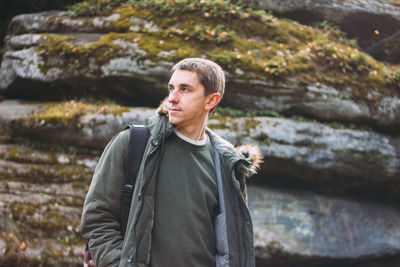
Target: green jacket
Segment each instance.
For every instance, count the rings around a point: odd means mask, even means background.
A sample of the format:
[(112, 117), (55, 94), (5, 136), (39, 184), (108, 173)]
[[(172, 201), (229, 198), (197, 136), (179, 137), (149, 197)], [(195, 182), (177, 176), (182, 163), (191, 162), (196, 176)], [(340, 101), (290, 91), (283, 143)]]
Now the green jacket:
[[(163, 141), (173, 132), (175, 127), (170, 123), (165, 115), (158, 115), (149, 125), (151, 135), (145, 150), (135, 185), (125, 238), (121, 235), (120, 218), (122, 191), (124, 183), (125, 157), (129, 141), (129, 130), (123, 131), (111, 140), (105, 149), (97, 165), (84, 205), (81, 224), (82, 236), (89, 241), (90, 252), (98, 267), (103, 266), (149, 266), (154, 209), (155, 178)], [(246, 193), (245, 176), (254, 172), (250, 168), (251, 163), (229, 143), (211, 131), (207, 129), (215, 154), (215, 162), (218, 185), (219, 203), (221, 212), (217, 217), (214, 227), (216, 232), (217, 245), (216, 266), (245, 267), (255, 266), (252, 222), (246, 203)]]

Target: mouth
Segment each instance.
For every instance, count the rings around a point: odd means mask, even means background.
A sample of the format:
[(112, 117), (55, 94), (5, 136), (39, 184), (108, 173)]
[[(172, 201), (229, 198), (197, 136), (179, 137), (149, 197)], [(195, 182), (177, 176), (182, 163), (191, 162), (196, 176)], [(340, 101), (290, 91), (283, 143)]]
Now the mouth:
[(182, 110), (180, 108), (172, 107), (171, 107), (167, 110), (170, 112), (178, 112)]

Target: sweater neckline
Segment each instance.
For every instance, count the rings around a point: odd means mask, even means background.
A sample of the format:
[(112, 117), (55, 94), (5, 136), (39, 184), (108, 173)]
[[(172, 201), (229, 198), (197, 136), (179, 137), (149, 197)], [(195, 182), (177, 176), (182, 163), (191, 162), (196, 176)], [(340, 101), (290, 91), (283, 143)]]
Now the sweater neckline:
[(185, 136), (182, 134), (176, 129), (175, 128), (174, 132), (179, 138), (187, 142), (196, 146), (204, 146), (207, 142), (207, 135), (204, 136), (206, 137), (200, 140), (194, 140)]

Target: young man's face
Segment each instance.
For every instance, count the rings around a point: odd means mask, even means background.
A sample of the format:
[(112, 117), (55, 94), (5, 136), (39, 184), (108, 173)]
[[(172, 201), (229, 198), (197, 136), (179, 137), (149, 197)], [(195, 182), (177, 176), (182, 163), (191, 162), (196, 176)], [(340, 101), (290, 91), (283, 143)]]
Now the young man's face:
[(170, 122), (178, 127), (182, 129), (188, 127), (202, 125), (204, 124), (204, 120), (207, 118), (209, 109), (208, 107), (209, 97), (204, 95), (204, 87), (199, 81), (197, 73), (193, 71), (183, 70), (177, 69), (172, 75), (168, 84), (169, 90), (169, 98), (168, 96), (169, 108), (168, 113)]

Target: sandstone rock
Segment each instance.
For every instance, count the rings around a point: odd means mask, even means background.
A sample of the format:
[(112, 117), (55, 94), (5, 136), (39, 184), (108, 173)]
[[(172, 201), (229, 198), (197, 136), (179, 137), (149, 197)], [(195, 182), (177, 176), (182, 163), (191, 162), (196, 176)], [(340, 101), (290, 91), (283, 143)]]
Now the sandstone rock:
[(26, 104), (24, 105), (15, 100), (5, 100), (0, 103), (0, 140), (4, 140), (9, 138), (9, 130), (10, 122), (15, 119), (28, 116), (36, 110), (40, 109), (38, 105), (32, 105)]
[[(248, 188), (249, 202), (254, 223), (257, 266), (336, 266), (357, 267), (396, 266), (400, 264), (399, 213), (396, 204), (400, 198), (400, 121), (400, 94), (397, 88), (366, 88), (361, 92), (350, 86), (343, 88), (319, 82), (305, 83), (292, 76), (291, 82), (271, 80), (240, 67), (228, 71), (227, 93), (224, 99), (226, 106), (241, 108), (245, 105), (258, 110), (272, 110), (288, 115), (301, 115), (322, 120), (366, 124), (389, 133), (383, 134), (342, 125), (338, 129), (326, 123), (267, 117), (235, 118), (217, 115), (210, 119), (209, 126), (223, 137), (238, 145), (251, 142), (259, 145), (265, 157), (265, 162), (258, 177), (252, 179)], [(26, 103), (12, 100), (0, 101), (0, 142), (14, 143), (0, 146), (0, 264), (81, 266), (84, 240), (80, 239), (78, 228), (82, 204), (95, 166), (101, 151), (112, 137), (130, 123), (145, 124), (155, 113), (154, 109), (132, 108), (119, 112), (84, 112), (85, 108), (75, 116), (43, 116), (50, 103)], [(13, 35), (7, 42), (7, 52), (0, 70), (0, 93), (7, 97), (39, 100), (80, 98), (113, 99), (126, 104), (156, 105), (164, 97), (175, 51), (166, 49), (151, 57), (137, 40), (149, 32), (155, 35), (162, 29), (151, 21), (131, 16), (129, 29), (116, 27), (120, 14), (90, 18), (71, 19), (62, 12), (48, 12), (16, 17), (10, 28)], [(108, 35), (109, 31), (139, 33), (141, 37), (125, 38)], [(74, 56), (73, 48), (92, 47), (78, 57)], [(363, 6), (359, 1), (344, 1), (343, 6)], [(50, 38), (59, 49), (55, 52), (46, 43)], [(368, 0), (368, 4), (377, 10), (381, 2)], [(161, 47), (163, 40), (159, 39), (152, 45)], [(31, 142), (29, 148), (18, 144), (27, 141)], [(90, 155), (80, 154), (91, 147)], [(301, 188), (309, 191), (297, 191), (289, 188)]]
[[(356, 201), (350, 199), (329, 197), (298, 190), (276, 189), (250, 184), (248, 188), (249, 205), (254, 224), (257, 267), (276, 266), (324, 266), (328, 264), (344, 266), (378, 266), (388, 267), (399, 262), (396, 258), (388, 261), (385, 257), (399, 255), (399, 231), (396, 226), (399, 222), (398, 209), (393, 206)], [(0, 211), (2, 215), (0, 225), (3, 231), (0, 235), (0, 243), (5, 247), (1, 259), (4, 264), (19, 262), (25, 265), (38, 262), (43, 264), (77, 266), (81, 263), (84, 241), (79, 239), (79, 225), (82, 203), (88, 187), (88, 180), (79, 184), (71, 181), (60, 184), (56, 178), (51, 182), (42, 184), (31, 175), (32, 179), (20, 178), (20, 172), (12, 176), (5, 176), (3, 171), (1, 177), (14, 177), (14, 180), (0, 180)], [(0, 159), (8, 157), (10, 161), (3, 166), (11, 169), (13, 164), (23, 160), (28, 167), (30, 156), (35, 163), (37, 159), (27, 147), (11, 145), (1, 145)], [(48, 157), (41, 157), (41, 162), (56, 164), (61, 155), (69, 159), (69, 163), (77, 162), (76, 155), (67, 153), (61, 154), (43, 150), (36, 150), (41, 154), (48, 154)], [(9, 158), (11, 149), (21, 151), (14, 159)], [(368, 265), (369, 260), (378, 265)]]
[[(115, 23), (120, 22), (121, 14), (117, 13), (108, 16), (88, 18), (71, 18), (59, 11), (15, 16), (10, 26), (10, 31), (13, 35), (7, 42), (8, 51), (5, 53), (0, 71), (0, 89), (6, 97), (45, 100), (61, 100), (67, 98), (80, 98), (113, 99), (126, 105), (139, 105), (156, 106), (167, 93), (166, 86), (177, 49), (163, 49), (156, 55), (149, 55), (150, 52), (143, 47), (148, 42), (154, 42), (148, 37), (161, 30), (153, 21), (131, 16), (126, 27), (118, 28), (121, 34), (106, 34), (116, 27)], [(259, 110), (272, 110), (288, 115), (301, 115), (326, 120), (366, 124), (387, 132), (400, 132), (400, 92), (394, 88), (357, 88), (350, 86), (343, 88), (319, 82), (306, 84), (295, 77), (290, 77), (285, 81), (272, 80), (252, 71), (246, 71), (237, 68), (227, 71), (227, 90), (223, 103), (227, 106), (238, 108), (249, 107)], [(162, 47), (163, 40), (159, 40), (157, 46)], [(140, 43), (142, 39), (147, 39), (145, 43)], [(144, 33), (150, 33), (147, 37)]]
[[(44, 33), (42, 32), (51, 33), (60, 33), (64, 32), (83, 33), (103, 33), (119, 30), (112, 24), (120, 18), (120, 14), (116, 13), (108, 16), (98, 16), (91, 19), (85, 17), (83, 18), (70, 18), (65, 11), (49, 11), (33, 14), (22, 14), (17, 16), (12, 19), (9, 29), (9, 32), (16, 35), (31, 32)], [(129, 30), (138, 31), (144, 31), (153, 32), (159, 30), (157, 26), (150, 21), (139, 18), (133, 17), (132, 21), (135, 25)]]
[[(254, 0), (246, 2), (252, 2), (262, 9), (269, 10), (290, 18), (306, 23), (327, 21), (340, 26), (341, 29), (349, 34), (349, 36), (357, 38), (360, 44), (363, 48), (367, 48), (375, 43), (392, 35), (397, 32), (400, 26), (400, 4), (393, 1), (368, 0), (364, 1), (354, 0), (349, 1), (331, 0), (326, 1), (316, 0), (303, 1), (289, 0), (282, 1), (278, 0)], [(378, 58), (392, 62), (399, 62), (399, 57), (392, 57), (381, 49), (379, 53), (373, 53)], [(400, 50), (400, 47), (394, 48), (397, 56)]]
[(374, 198), (392, 199), (399, 197), (400, 165), (400, 138), (368, 131), (345, 129), (335, 129), (323, 124), (310, 122), (301, 122), (289, 119), (260, 117), (253, 118), (242, 118), (232, 119), (222, 126), (228, 129), (216, 129), (218, 133), (236, 144), (251, 143), (257, 143), (265, 157), (261, 182), (277, 185), (291, 184), (291, 186), (326, 192), (343, 193), (349, 195), (357, 195), (359, 190), (369, 193), (369, 197)]
[(27, 165), (22, 163), (15, 163), (7, 161), (0, 161), (0, 172), (3, 176), (14, 177), (18, 177), (21, 179), (29, 180), (34, 179), (39, 183), (55, 182), (62, 183), (69, 181), (71, 182), (78, 181), (83, 181), (92, 175), (93, 170), (87, 168), (79, 165), (66, 165), (58, 164), (60, 165), (31, 164)]
[[(255, 79), (248, 81), (241, 80), (233, 77), (228, 84), (229, 91), (232, 97), (227, 96), (224, 100), (225, 104), (232, 107), (239, 108), (247, 105), (259, 110), (274, 110), (280, 113), (290, 115), (297, 115), (301, 114), (313, 118), (318, 118), (324, 120), (350, 122), (358, 124), (365, 124), (372, 125), (381, 129), (397, 132), (400, 125), (396, 120), (400, 115), (400, 97), (395, 93), (391, 96), (384, 96), (384, 92), (371, 88), (368, 93), (365, 99), (356, 98), (351, 88), (347, 88), (344, 90), (339, 90), (333, 87), (318, 83), (305, 86), (290, 86), (283, 84), (266, 83)], [(251, 90), (244, 90), (244, 88), (251, 88)]]
[(2, 216), (0, 223), (2, 231), (0, 235), (0, 242), (5, 242), (5, 250), (0, 258), (0, 263), (9, 266), (13, 265), (22, 266), (29, 266), (40, 263), (50, 265), (76, 266), (82, 261), (84, 248), (83, 240), (80, 239), (79, 228), (80, 216), (82, 211), (83, 199), (87, 189), (83, 190), (78, 190), (71, 184), (65, 185), (57, 183), (51, 184), (38, 184), (32, 180), (28, 182), (6, 181), (0, 180), (0, 212)]
[[(251, 180), (248, 187), (249, 205), (254, 224), (257, 266), (324, 266), (328, 265), (353, 266), (392, 266), (399, 263), (400, 247), (400, 233), (396, 227), (399, 221), (398, 209), (389, 201), (399, 197), (400, 141), (394, 137), (367, 131), (348, 129), (335, 129), (328, 125), (281, 118), (259, 117), (238, 118), (224, 117), (218, 114), (210, 119), (209, 124), (217, 133), (237, 145), (251, 142), (259, 145), (265, 157), (260, 176)], [(32, 148), (11, 144), (0, 144), (0, 212), (3, 216), (0, 225), (6, 234), (0, 236), (0, 243), (4, 242), (7, 253), (2, 256), (10, 263), (18, 259), (33, 263), (37, 257), (42, 263), (74, 265), (80, 263), (83, 251), (83, 240), (79, 239), (79, 221), (83, 200), (87, 190), (95, 164), (102, 149), (108, 140), (128, 123), (145, 123), (155, 114), (155, 109), (133, 108), (121, 114), (108, 114), (100, 113), (84, 114), (67, 122), (52, 120), (36, 121), (35, 114), (23, 113), (13, 116), (14, 126), (8, 128), (14, 139), (21, 135), (30, 136), (30, 141), (41, 140), (49, 150), (54, 143), (58, 146), (66, 144), (86, 147), (86, 142), (94, 147), (97, 141), (97, 152), (93, 155), (67, 152), (67, 148), (59, 147), (58, 152), (52, 152), (43, 148)], [(276, 186), (284, 179), (294, 181), (291, 187), (306, 188), (310, 191), (260, 186), (259, 182)], [(25, 104), (43, 113), (45, 105)], [(375, 203), (372, 193), (380, 195), (385, 202)], [(13, 107), (24, 111), (24, 105), (15, 101)], [(366, 200), (357, 200), (357, 192), (362, 192)], [(328, 197), (311, 191), (323, 193), (330, 192)], [(385, 199), (388, 193), (392, 194), (391, 199)], [(53, 134), (47, 135), (51, 129), (56, 130)], [(27, 131), (37, 132), (33, 137)], [(22, 241), (27, 248), (21, 250)], [(79, 136), (85, 142), (77, 141)], [(18, 124), (17, 132), (13, 127)]]
[[(217, 116), (210, 119), (209, 126), (215, 130), (220, 135), (236, 145), (251, 143), (257, 143), (266, 159), (258, 182), (274, 185), (278, 184), (282, 185), (287, 184), (321, 192), (338, 193), (348, 195), (367, 195), (371, 198), (388, 201), (400, 198), (400, 141), (398, 137), (373, 132), (365, 130), (347, 129), (343, 124), (342, 129), (336, 129), (329, 125), (315, 122), (303, 122), (284, 118), (258, 117), (226, 118)], [(155, 113), (154, 109), (132, 108), (121, 114), (85, 114), (68, 122), (59, 121), (51, 119), (38, 119), (37, 115), (16, 119), (11, 123), (9, 135), (15, 138), (22, 137), (47, 143), (64, 146), (68, 145), (98, 149), (103, 149), (107, 142), (118, 132), (130, 123), (145, 124)]]
[[(23, 13), (27, 13), (38, 12), (47, 10), (62, 9), (81, 0), (34, 0), (30, 1), (20, 0), (15, 0), (13, 1), (0, 1), (0, 45), (3, 49), (4, 39), (6, 36), (8, 26), (13, 16)], [(3, 51), (0, 51), (0, 63), (3, 53)]]
[[(8, 88), (6, 94), (10, 97), (21, 97), (31, 99), (62, 99), (66, 96), (75, 97), (96, 96), (97, 99), (106, 98), (116, 99), (126, 103), (147, 105), (156, 103), (166, 95), (166, 88), (171, 64), (161, 62), (157, 63), (149, 61), (139, 62), (138, 59), (146, 52), (139, 48), (137, 44), (121, 39), (114, 40), (115, 45), (124, 48), (114, 54), (113, 58), (104, 63), (99, 62), (94, 58), (88, 58), (82, 62), (76, 60), (72, 63), (77, 65), (68, 67), (69, 61), (68, 56), (60, 55), (45, 57), (38, 47), (41, 41), (52, 37), (35, 34), (23, 34), (11, 38), (7, 44), (9, 51), (4, 55), (0, 75), (0, 88)], [(100, 40), (104, 35), (96, 33), (87, 33), (79, 34), (75, 33), (67, 36), (73, 38), (72, 44), (89, 44)], [(76, 68), (86, 61), (87, 66), (83, 71)]]
[(393, 266), (394, 261), (385, 264), (385, 257), (397, 255), (397, 263), (399, 263), (400, 247), (400, 232), (397, 226), (400, 222), (400, 218), (398, 208), (369, 202), (358, 202), (353, 200), (323, 196), (296, 190), (286, 190), (255, 186), (248, 186), (249, 204), (253, 220), (255, 235), (255, 245), (257, 266), (357, 266), (357, 262), (362, 266), (368, 266), (368, 260), (376, 260), (377, 265), (370, 266)]
[(155, 115), (155, 110), (147, 108), (135, 108), (128, 112), (124, 112), (120, 115), (108, 114), (87, 114), (80, 117), (77, 121), (67, 125), (61, 122), (47, 121), (42, 119), (38, 119), (34, 117), (21, 117), (17, 120), (13, 120), (10, 125), (11, 131), (10, 135), (14, 137), (20, 136), (50, 144), (62, 146), (68, 145), (98, 149), (103, 149), (109, 140), (116, 134), (130, 124), (146, 124), (150, 118)]
[(27, 147), (20, 145), (0, 144), (0, 226), (2, 230), (0, 234), (0, 264), (6, 266), (27, 266), (38, 265), (61, 266), (77, 266), (82, 264), (84, 248), (84, 241), (80, 236), (79, 226), (84, 198), (87, 192), (94, 168), (91, 163), (89, 167), (85, 164), (91, 161), (97, 162), (99, 155), (87, 155), (78, 153), (58, 152), (52, 152), (54, 147), (47, 147), (47, 149)]
[[(11, 97), (37, 98), (48, 99), (61, 99), (66, 95), (73, 97), (95, 96), (97, 98), (110, 98), (122, 101), (126, 104), (156, 105), (167, 93), (165, 88), (170, 74), (169, 70), (173, 63), (168, 61), (156, 63), (149, 60), (140, 61), (137, 59), (146, 54), (136, 43), (131, 43), (121, 39), (116, 39), (113, 43), (125, 47), (106, 63), (100, 63), (90, 57), (83, 72), (73, 68), (63, 69), (70, 63), (67, 56), (59, 55), (44, 59), (42, 53), (37, 50), (41, 39), (50, 37), (33, 34), (23, 34), (11, 38), (8, 43), (9, 51), (5, 54), (0, 72), (0, 88), (5, 89), (5, 94)], [(394, 91), (392, 96), (386, 91), (371, 88), (365, 98), (356, 98), (352, 89), (341, 90), (319, 83), (302, 86), (263, 81), (256, 77), (244, 80), (239, 76), (229, 75), (226, 94), (224, 100), (225, 105), (237, 108), (242, 108), (248, 106), (260, 110), (274, 110), (283, 114), (296, 115), (300, 114), (325, 120), (334, 120), (348, 122), (369, 124), (385, 131), (398, 131), (400, 127), (400, 95)], [(105, 36), (100, 34), (73, 34), (73, 43), (93, 43)], [(72, 64), (82, 64), (78, 61)]]

